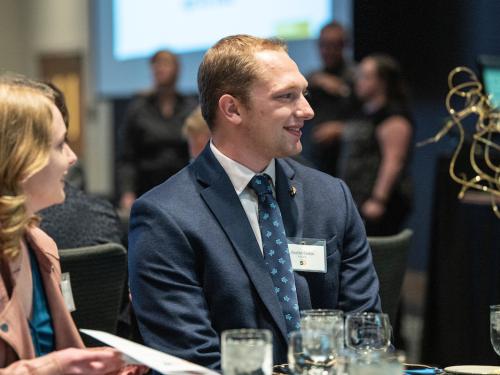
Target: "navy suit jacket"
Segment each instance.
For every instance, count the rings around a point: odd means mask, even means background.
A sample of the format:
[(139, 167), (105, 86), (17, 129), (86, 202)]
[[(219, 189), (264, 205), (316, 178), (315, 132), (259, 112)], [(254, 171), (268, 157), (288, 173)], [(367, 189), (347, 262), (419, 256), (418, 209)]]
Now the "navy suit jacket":
[[(274, 334), (274, 363), (286, 363), (287, 337), (285, 321), (260, 249), (247, 217), (233, 186), (224, 170), (207, 146), (203, 153), (190, 165), (137, 200), (132, 209), (129, 239), (129, 267), (132, 302), (145, 344), (165, 352), (214, 369), (220, 369), (220, 335), (223, 330), (239, 328), (266, 328)], [(322, 308), (340, 309), (346, 312), (359, 311), (379, 311), (378, 283), (363, 225), (349, 191), (342, 181), (288, 159), (276, 159), (276, 195), (288, 237), (325, 239), (327, 248), (327, 273), (294, 272), (300, 309)], [(291, 187), (295, 187), (296, 195), (289, 194)]]

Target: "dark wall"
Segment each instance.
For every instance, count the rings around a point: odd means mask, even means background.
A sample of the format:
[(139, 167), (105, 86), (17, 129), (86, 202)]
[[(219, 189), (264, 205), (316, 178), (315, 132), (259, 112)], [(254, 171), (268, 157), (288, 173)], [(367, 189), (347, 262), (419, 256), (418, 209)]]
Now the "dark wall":
[[(415, 141), (423, 140), (435, 134), (441, 127), (446, 113), (444, 102), (447, 91), (447, 76), (451, 69), (460, 65), (465, 65), (477, 70), (476, 59), (479, 54), (500, 55), (500, 1), (492, 0), (431, 0), (354, 0), (354, 44), (355, 58), (359, 60), (371, 52), (386, 52), (398, 59), (401, 63), (412, 92), (412, 101), (416, 123)], [(438, 144), (414, 149), (412, 172), (415, 183), (415, 210), (408, 224), (417, 231), (410, 257), (410, 267), (414, 269), (426, 270), (432, 222), (434, 184), (437, 158), (453, 149), (453, 140), (447, 139)], [(491, 220), (497, 220), (491, 215)]]
[(386, 52), (391, 54), (399, 60), (404, 68), (408, 79), (412, 85), (416, 97), (431, 94), (435, 96), (443, 93), (446, 88), (446, 76), (449, 71), (460, 60), (457, 46), (460, 45), (461, 16), (460, 1), (424, 1), (372, 0), (356, 0), (354, 7), (354, 24), (355, 55), (358, 60), (372, 52)]

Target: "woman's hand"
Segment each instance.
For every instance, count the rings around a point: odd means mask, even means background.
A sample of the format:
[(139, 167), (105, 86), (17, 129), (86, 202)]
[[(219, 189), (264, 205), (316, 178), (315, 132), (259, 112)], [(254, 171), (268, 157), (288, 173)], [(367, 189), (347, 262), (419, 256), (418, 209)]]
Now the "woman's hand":
[(313, 140), (317, 143), (328, 143), (340, 138), (342, 134), (344, 127), (344, 123), (337, 121), (328, 121), (317, 125), (314, 129), (312, 134)]
[(382, 217), (385, 212), (386, 208), (384, 204), (381, 201), (369, 198), (367, 201), (365, 201), (361, 208), (361, 212), (363, 217), (370, 221), (376, 221)]
[(52, 354), (58, 363), (63, 374), (68, 375), (101, 375), (118, 372), (124, 365), (121, 353), (114, 349), (110, 348), (80, 349), (70, 348), (58, 351), (57, 351)]
[(314, 86), (319, 87), (329, 94), (337, 96), (346, 97), (350, 95), (351, 91), (350, 87), (346, 83), (345, 81), (338, 77), (334, 75), (327, 73), (319, 72), (312, 75), (309, 79), (311, 85)]

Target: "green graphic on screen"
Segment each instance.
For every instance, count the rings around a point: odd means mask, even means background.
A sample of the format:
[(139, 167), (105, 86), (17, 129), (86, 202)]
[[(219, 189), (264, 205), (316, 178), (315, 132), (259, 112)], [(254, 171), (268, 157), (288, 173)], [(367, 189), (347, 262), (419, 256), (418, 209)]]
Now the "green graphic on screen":
[(483, 76), (486, 94), (491, 97), (492, 104), (498, 109), (500, 106), (500, 67), (496, 68), (489, 67), (485, 67), (483, 72)]

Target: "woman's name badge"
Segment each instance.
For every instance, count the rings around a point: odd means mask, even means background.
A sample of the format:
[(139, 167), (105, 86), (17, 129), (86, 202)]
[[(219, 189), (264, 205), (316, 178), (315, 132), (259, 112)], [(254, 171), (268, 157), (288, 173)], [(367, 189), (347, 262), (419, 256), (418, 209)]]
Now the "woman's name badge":
[(303, 238), (288, 238), (288, 246), (291, 260), (294, 271), (314, 272), (327, 273), (326, 252), (326, 240)]
[(61, 291), (67, 308), (69, 312), (72, 312), (76, 310), (76, 309), (72, 292), (70, 277), (69, 271), (61, 274)]

